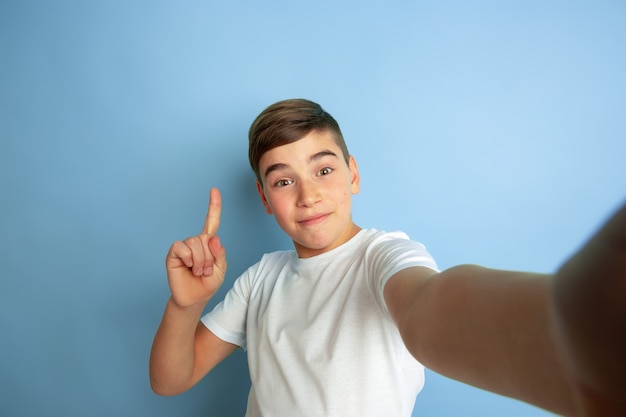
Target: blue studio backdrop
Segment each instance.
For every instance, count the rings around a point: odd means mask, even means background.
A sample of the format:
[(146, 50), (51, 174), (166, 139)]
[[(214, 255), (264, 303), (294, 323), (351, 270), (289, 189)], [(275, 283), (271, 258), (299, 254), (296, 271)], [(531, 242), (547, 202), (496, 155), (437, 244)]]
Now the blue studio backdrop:
[[(468, 262), (499, 268), (551, 272), (573, 253), (626, 198), (626, 3), (617, 0), (583, 1), (278, 1), (19, 1), (0, 1), (0, 416), (243, 416), (249, 385), (245, 353), (237, 351), (188, 393), (167, 399), (150, 392), (147, 366), (151, 343), (169, 294), (163, 260), (171, 242), (199, 232), (205, 216), (210, 186), (221, 188), (224, 207), (220, 235), (228, 253), (230, 272), (212, 307), (238, 276), (265, 252), (292, 247), (271, 217), (264, 214), (247, 161), (247, 130), (254, 117), (268, 105), (283, 98), (304, 97), (320, 102), (339, 122), (361, 170), (362, 192), (354, 198), (354, 219), (359, 226), (404, 231), (427, 246), (442, 269)], [(523, 403), (493, 395), (428, 372), (426, 384), (416, 403), (414, 416), (545, 416), (549, 414)]]

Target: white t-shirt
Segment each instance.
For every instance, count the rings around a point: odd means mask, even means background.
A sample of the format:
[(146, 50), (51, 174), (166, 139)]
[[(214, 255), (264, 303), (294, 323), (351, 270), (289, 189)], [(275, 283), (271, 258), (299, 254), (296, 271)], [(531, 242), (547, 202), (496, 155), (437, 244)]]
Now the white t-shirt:
[(221, 339), (247, 349), (249, 367), (252, 384), (248, 401), (247, 417), (295, 417), (299, 416), (348, 417), (398, 417), (411, 415), (415, 400), (424, 383), (424, 368), (407, 351), (385, 305), (383, 294), (384, 285), (394, 273), (411, 266), (422, 266), (437, 270), (436, 264), (422, 244), (412, 241), (402, 232), (388, 233), (366, 228), (341, 246), (315, 257), (300, 259), (294, 251), (284, 251), (267, 254), (238, 278), (222, 302), (202, 318), (203, 324)]

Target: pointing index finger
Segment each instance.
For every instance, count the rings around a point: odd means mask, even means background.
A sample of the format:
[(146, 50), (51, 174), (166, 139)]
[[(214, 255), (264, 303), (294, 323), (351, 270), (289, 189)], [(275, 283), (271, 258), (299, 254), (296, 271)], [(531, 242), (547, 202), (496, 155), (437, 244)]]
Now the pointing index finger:
[(221, 194), (217, 188), (212, 188), (210, 192), (210, 198), (208, 210), (203, 229), (203, 233), (211, 236), (216, 234), (219, 227), (220, 222), (221, 210)]

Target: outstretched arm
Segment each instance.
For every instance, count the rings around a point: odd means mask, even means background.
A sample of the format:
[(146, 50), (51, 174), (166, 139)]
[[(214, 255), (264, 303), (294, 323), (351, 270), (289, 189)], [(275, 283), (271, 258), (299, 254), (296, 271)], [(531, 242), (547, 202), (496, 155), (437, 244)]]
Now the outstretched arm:
[(426, 367), (443, 375), (486, 390), (524, 401), (562, 415), (572, 415), (574, 406), (571, 390), (553, 338), (550, 317), (550, 278), (544, 275), (489, 269), (472, 265), (461, 265), (436, 274), (423, 268), (411, 268), (401, 271), (389, 280), (385, 288), (385, 297), (389, 310), (397, 324), (407, 348)]
[(593, 417), (626, 415), (626, 338), (626, 209), (625, 205), (598, 233), (553, 276), (490, 269), (468, 265), (455, 267), (437, 274), (422, 268), (412, 268), (401, 271), (389, 280), (385, 288), (385, 300), (408, 348), (414, 356), (429, 368), (444, 375), (487, 390), (521, 400), (562, 415)]
[(626, 416), (626, 205), (624, 205), (585, 246), (558, 271), (553, 286), (553, 306), (558, 342), (566, 360), (569, 371), (578, 394), (580, 415), (597, 417), (602, 416)]

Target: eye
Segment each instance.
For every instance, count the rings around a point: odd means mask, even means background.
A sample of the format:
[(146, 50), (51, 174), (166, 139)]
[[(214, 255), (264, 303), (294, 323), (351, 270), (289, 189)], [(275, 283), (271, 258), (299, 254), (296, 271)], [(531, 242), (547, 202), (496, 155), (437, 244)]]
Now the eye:
[(326, 168), (322, 168), (318, 173), (318, 176), (324, 176), (330, 174), (333, 170), (333, 168), (328, 167), (324, 167)]
[(274, 184), (275, 187), (284, 187), (289, 185), (293, 183), (293, 180), (286, 179), (283, 179), (276, 181)]

